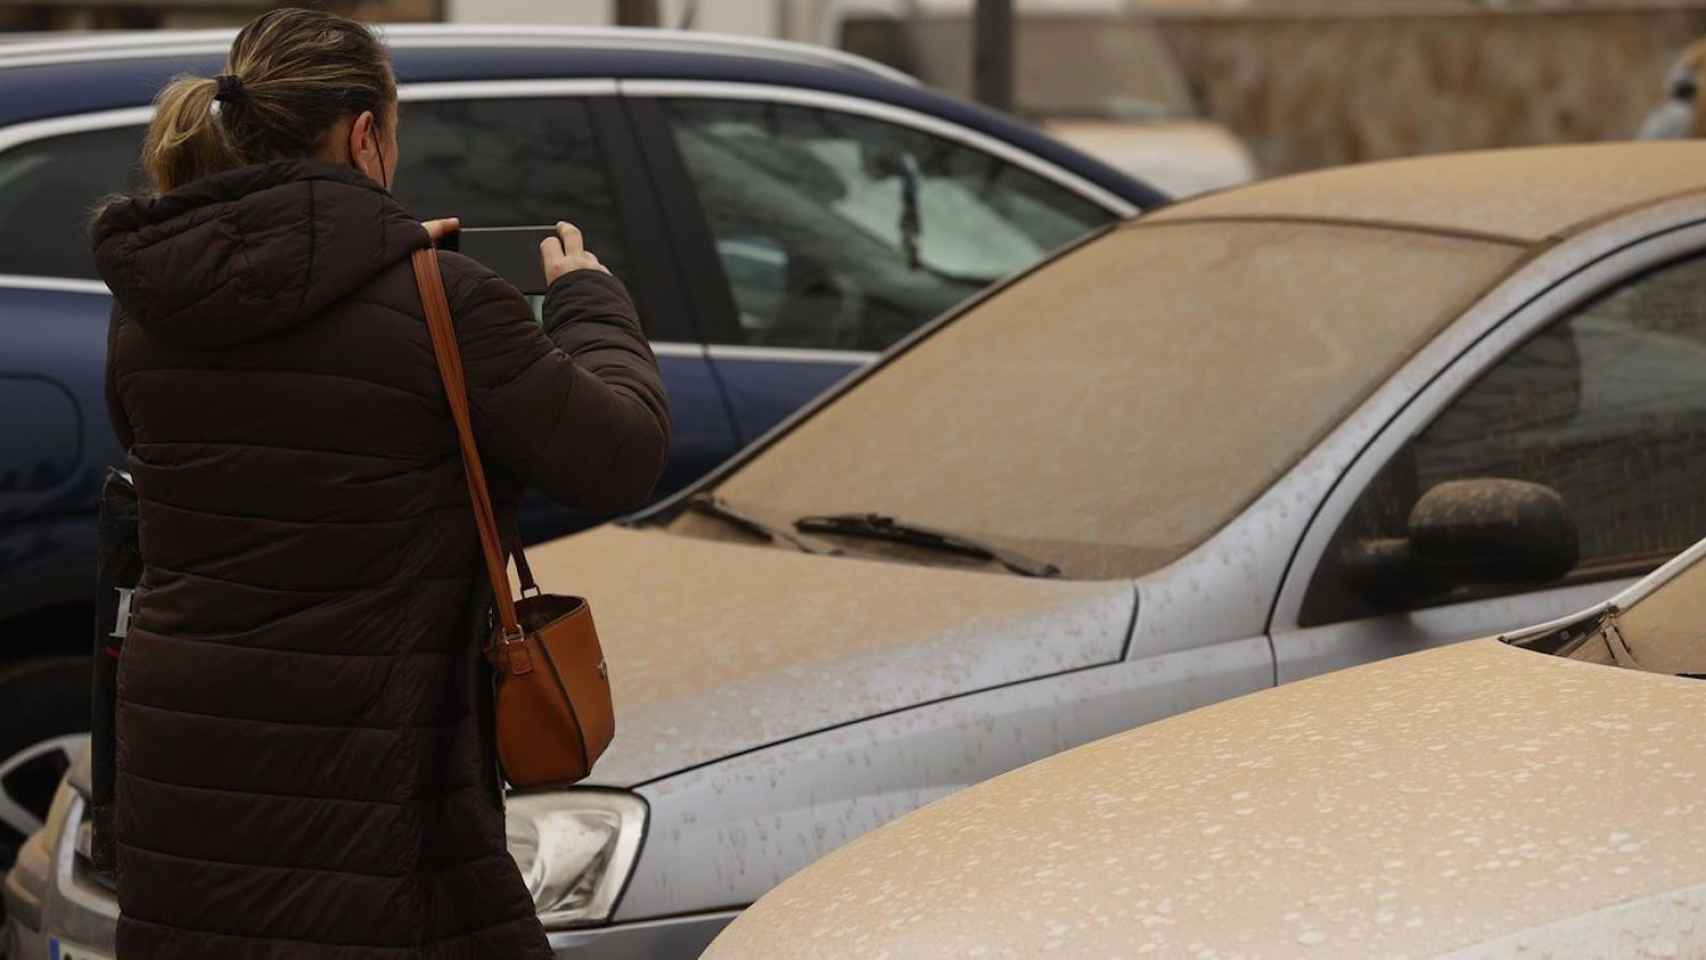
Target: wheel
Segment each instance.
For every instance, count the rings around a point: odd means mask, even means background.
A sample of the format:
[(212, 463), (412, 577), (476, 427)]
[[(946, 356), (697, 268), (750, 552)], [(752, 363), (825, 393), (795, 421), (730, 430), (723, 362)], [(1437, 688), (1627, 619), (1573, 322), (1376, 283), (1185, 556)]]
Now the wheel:
[(0, 769), (0, 874), (11, 867), (21, 842), (42, 826), (62, 776), (87, 743), (91, 712), (91, 665), (88, 657), (35, 658), (0, 668)]

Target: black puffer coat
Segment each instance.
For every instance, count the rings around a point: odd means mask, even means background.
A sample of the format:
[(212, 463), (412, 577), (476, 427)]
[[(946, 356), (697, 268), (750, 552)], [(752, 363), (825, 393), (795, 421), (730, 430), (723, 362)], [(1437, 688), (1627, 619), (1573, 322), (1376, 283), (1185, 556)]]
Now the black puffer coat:
[[(551, 955), (506, 842), (484, 704), (490, 687), (477, 651), (489, 600), (457, 446), (408, 257), (429, 242), (422, 227), (385, 192), (351, 170), (308, 161), (257, 166), (209, 178), (157, 199), (124, 201), (106, 210), (95, 228), (98, 266), (117, 297), (109, 344), (109, 406), (138, 488), (144, 574), (120, 668), (117, 809), (121, 960), (539, 960)], [(512, 505), (524, 481), (575, 507), (607, 512), (641, 501), (661, 470), (667, 445), (666, 404), (656, 366), (622, 285), (604, 274), (580, 271), (557, 281), (547, 296), (543, 331), (515, 289), (465, 257), (439, 254), (472, 394), (475, 428), (500, 503)]]

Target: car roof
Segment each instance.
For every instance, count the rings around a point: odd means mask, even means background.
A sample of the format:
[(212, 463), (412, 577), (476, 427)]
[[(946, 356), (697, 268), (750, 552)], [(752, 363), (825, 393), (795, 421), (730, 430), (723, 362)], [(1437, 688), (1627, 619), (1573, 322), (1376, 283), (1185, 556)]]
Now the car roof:
[[(609, 28), (514, 24), (466, 25), (398, 24), (378, 28), (391, 49), (539, 46), (581, 50), (597, 49), (735, 55), (859, 72), (901, 83), (916, 84), (915, 78), (879, 62), (832, 48), (755, 37), (659, 29)], [(235, 37), (235, 29), (163, 31), (116, 31), (62, 35), (40, 40), (24, 40), (0, 46), (0, 69), (44, 64), (173, 55), (224, 54)]]
[(1657, 203), (1677, 195), (1706, 191), (1706, 140), (1535, 147), (1420, 157), (1364, 164), (1285, 177), (1182, 202), (1143, 219), (1150, 223), (1219, 219), (1342, 221), (1394, 228), (1485, 236), (1531, 245), (1569, 234), (1625, 211)]
[[(470, 81), (603, 78), (753, 83), (800, 88), (880, 102), (938, 117), (1007, 143), (1068, 170), (1138, 208), (1151, 210), (1168, 202), (1163, 194), (1127, 175), (1008, 116), (925, 88), (895, 70), (837, 50), (771, 40), (658, 30), (509, 26), (403, 25), (384, 28), (399, 82), (406, 84)], [(194, 31), (153, 34), (104, 34), (0, 45), (0, 125), (146, 105), (170, 78), (185, 71), (210, 76), (222, 68), (232, 31)]]
[(1435, 956), (1485, 945), (1489, 957), (1569, 945), (1586, 930), (1625, 939), (1602, 955), (1632, 955), (1628, 937), (1657, 936), (1652, 919), (1706, 903), (1706, 820), (1697, 801), (1706, 770), (1706, 728), (1698, 723), (1702, 681), (1567, 660), (1482, 639), (1328, 674), (1187, 713), (1053, 757), (938, 802), (831, 855), (766, 895), (705, 956), (965, 956), (979, 946), (1005, 956), (1212, 952), (1216, 955)]

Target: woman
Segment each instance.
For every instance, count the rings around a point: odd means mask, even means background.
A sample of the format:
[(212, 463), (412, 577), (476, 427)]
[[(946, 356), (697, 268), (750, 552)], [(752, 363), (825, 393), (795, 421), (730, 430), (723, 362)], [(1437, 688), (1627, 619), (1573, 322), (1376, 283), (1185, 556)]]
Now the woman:
[[(99, 269), (117, 298), (109, 340), (109, 408), (139, 490), (143, 577), (120, 670), (117, 804), (121, 960), (473, 960), (543, 960), (551, 954), (518, 870), (508, 854), (486, 709), (490, 686), (478, 650), (490, 601), (456, 440), (408, 258), (455, 223), (418, 224), (387, 192), (398, 165), (396, 88), (385, 49), (365, 27), (330, 14), (286, 9), (261, 16), (236, 36), (223, 77), (177, 79), (161, 93), (143, 153), (159, 195), (116, 201), (99, 216), (94, 235)], [(576, 507), (606, 512), (639, 503), (659, 475), (667, 448), (665, 394), (629, 297), (566, 224), (541, 250), (549, 286), (543, 329), (515, 289), (471, 260), (439, 253), (469, 385), (476, 434), (506, 514), (527, 482)]]

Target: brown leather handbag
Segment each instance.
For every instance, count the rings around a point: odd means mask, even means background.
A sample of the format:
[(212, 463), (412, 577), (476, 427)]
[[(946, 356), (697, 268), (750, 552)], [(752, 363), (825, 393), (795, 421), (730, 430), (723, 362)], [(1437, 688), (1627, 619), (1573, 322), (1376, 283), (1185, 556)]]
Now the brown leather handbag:
[(614, 736), (614, 712), (606, 665), (589, 606), (583, 598), (540, 593), (518, 541), (513, 551), (522, 588), (519, 602), (512, 595), (501, 539), (472, 429), (464, 373), (435, 249), (427, 248), (413, 254), (413, 266), (438, 365), (457, 430), (468, 488), (496, 607), (497, 627), (485, 650), (496, 677), (496, 726), (498, 755), (508, 782), (519, 787), (569, 784), (585, 778)]

